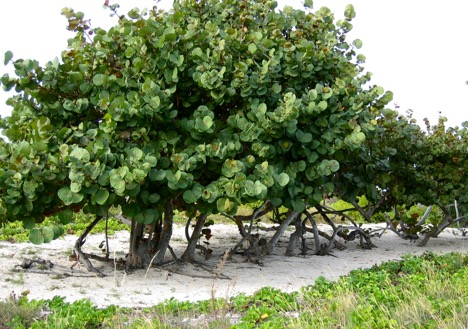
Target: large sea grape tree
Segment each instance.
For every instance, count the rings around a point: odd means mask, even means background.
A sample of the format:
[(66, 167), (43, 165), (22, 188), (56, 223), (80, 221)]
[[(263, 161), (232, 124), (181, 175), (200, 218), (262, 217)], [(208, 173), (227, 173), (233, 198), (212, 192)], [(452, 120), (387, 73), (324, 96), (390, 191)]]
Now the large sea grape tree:
[[(66, 9), (62, 11), (68, 20), (68, 29), (75, 32), (61, 56), (42, 67), (35, 60), (15, 59), (10, 51), (5, 54), (5, 64), (14, 65), (15, 76), (4, 75), (1, 80), (5, 90), (14, 89), (15, 93), (8, 101), (13, 113), (0, 121), (6, 140), (1, 144), (0, 209), (2, 220), (38, 223), (53, 214), (67, 222), (76, 210), (96, 215), (96, 221), (106, 216), (110, 207), (120, 207), (124, 216), (132, 221), (128, 264), (136, 267), (147, 265), (155, 254), (155, 263), (162, 263), (170, 240), (174, 210), (183, 211), (196, 220), (200, 229), (207, 215), (218, 213), (234, 214), (240, 204), (259, 202), (272, 207), (283, 206), (289, 210), (284, 227), (308, 207), (317, 204), (334, 191), (333, 175), (338, 171), (348, 149), (358, 148), (376, 124), (375, 118), (390, 99), (380, 87), (368, 85), (370, 74), (363, 71), (364, 56), (356, 53), (362, 41), (346, 39), (355, 13), (352, 6), (346, 7), (344, 18), (337, 21), (327, 7), (314, 12), (310, 9), (277, 8), (276, 1), (229, 0), (175, 1), (171, 11), (133, 9), (126, 15), (116, 16), (117, 24), (109, 30), (92, 27), (81, 12)], [(146, 225), (152, 227), (144, 240)]]

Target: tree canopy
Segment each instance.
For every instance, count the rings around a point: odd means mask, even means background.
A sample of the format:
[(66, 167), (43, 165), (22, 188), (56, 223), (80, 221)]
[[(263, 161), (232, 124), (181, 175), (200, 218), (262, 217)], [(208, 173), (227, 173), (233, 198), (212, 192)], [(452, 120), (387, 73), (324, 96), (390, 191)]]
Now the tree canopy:
[(76, 36), (69, 40), (69, 49), (63, 52), (61, 61), (51, 61), (43, 69), (33, 60), (17, 60), (13, 63), (18, 78), (3, 77), (5, 87), (14, 87), (19, 94), (8, 101), (13, 108), (12, 116), (4, 120), (4, 132), (10, 142), (4, 145), (4, 154), (10, 154), (4, 176), (9, 186), (3, 205), (8, 215), (39, 218), (49, 211), (61, 212), (74, 206), (87, 207), (94, 213), (111, 205), (122, 204), (125, 214), (145, 223), (151, 223), (159, 217), (164, 199), (175, 199), (186, 208), (194, 204), (208, 212), (218, 211), (233, 212), (240, 203), (270, 198), (295, 210), (303, 210), (306, 202), (312, 205), (334, 190), (329, 176), (338, 170), (343, 148), (357, 148), (365, 138), (365, 132), (374, 126), (373, 118), (383, 106), (380, 96), (384, 91), (380, 87), (362, 88), (370, 76), (363, 74), (354, 47), (346, 38), (353, 12), (351, 7), (346, 10), (347, 17), (335, 26), (332, 13), (326, 7), (314, 13), (288, 8), (275, 12), (275, 1), (229, 1), (174, 2), (174, 10), (168, 13), (154, 10), (144, 13), (135, 9), (119, 19), (119, 24), (108, 31), (90, 27), (82, 14), (66, 8), (63, 12)]

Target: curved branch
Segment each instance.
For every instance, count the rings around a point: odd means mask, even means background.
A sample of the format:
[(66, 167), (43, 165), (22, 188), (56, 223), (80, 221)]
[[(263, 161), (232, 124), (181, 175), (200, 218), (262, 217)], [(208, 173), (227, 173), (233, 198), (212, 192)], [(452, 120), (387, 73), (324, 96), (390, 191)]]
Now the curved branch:
[[(320, 251), (320, 242), (319, 231), (316, 223), (312, 216), (308, 211), (304, 211), (305, 214), (307, 219), (309, 220), (312, 226), (312, 232), (314, 236), (315, 249), (316, 253), (319, 249)], [(307, 227), (305, 227), (306, 232), (307, 231)]]
[[(294, 249), (299, 239), (304, 237), (304, 230), (303, 228), (301, 214), (299, 214), (294, 221), (295, 230), (290, 236), (289, 242), (285, 253), (286, 256), (293, 256), (294, 254)], [(306, 252), (305, 243), (305, 242), (303, 238), (302, 245), (302, 253), (304, 256)]]
[(272, 252), (274, 248), (274, 247), (278, 242), (281, 237), (284, 233), (286, 229), (289, 225), (300, 213), (295, 211), (291, 211), (289, 215), (280, 225), (273, 236), (270, 240), (267, 245), (267, 252), (268, 254)]
[(165, 254), (172, 236), (173, 222), (173, 199), (168, 199), (164, 205), (164, 216), (162, 228), (161, 235), (157, 248), (158, 251), (155, 260), (155, 264), (158, 265), (162, 264), (164, 260)]
[[(182, 259), (186, 261), (193, 261), (195, 258), (195, 250), (197, 246), (197, 243), (201, 235), (202, 230), (206, 221), (207, 215), (208, 214), (200, 214), (197, 219), (194, 229), (191, 236), (190, 237), (188, 231), (188, 226), (186, 226), (186, 237), (189, 236), (188, 242), (187, 248), (182, 256)], [(190, 223), (190, 219), (186, 222)], [(207, 256), (207, 254), (204, 255)]]
[(77, 240), (76, 240), (73, 251), (76, 257), (77, 257), (77, 261), (81, 262), (86, 268), (89, 272), (99, 273), (97, 274), (100, 276), (105, 276), (105, 274), (104, 274), (95, 268), (81, 249), (81, 248), (84, 244), (86, 240), (86, 237), (102, 218), (102, 216), (96, 216), (96, 218), (87, 226), (85, 230)]

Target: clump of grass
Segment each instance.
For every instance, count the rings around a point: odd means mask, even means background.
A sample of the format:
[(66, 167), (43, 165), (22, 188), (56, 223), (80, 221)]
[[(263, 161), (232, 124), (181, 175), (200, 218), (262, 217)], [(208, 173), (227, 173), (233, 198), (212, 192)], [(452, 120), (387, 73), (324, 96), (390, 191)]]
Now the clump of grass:
[[(10, 282), (17, 285), (23, 285), (25, 281), (24, 280), (24, 276), (23, 272), (13, 272), (13, 271), (11, 272), (13, 276), (12, 278), (4, 278), (5, 282)], [(17, 273), (17, 275), (14, 274)]]
[(32, 301), (28, 301), (26, 297), (23, 296), (18, 298), (13, 294), (5, 300), (0, 302), (0, 328), (28, 328), (40, 317), (42, 310), (40, 303)]

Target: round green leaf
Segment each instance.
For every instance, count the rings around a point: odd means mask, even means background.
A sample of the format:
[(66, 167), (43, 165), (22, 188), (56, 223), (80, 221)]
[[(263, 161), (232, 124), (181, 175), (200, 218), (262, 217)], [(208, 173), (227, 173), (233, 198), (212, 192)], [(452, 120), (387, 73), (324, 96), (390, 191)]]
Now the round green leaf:
[(70, 187), (71, 192), (76, 193), (80, 192), (82, 185), (81, 183), (75, 182), (71, 182)]
[(357, 56), (357, 60), (360, 62), (365, 62), (366, 60), (366, 56), (362, 54), (358, 54)]
[(44, 243), (48, 243), (52, 241), (53, 240), (55, 235), (53, 227), (49, 226), (45, 226), (47, 227), (43, 227), (41, 231), (44, 239)]
[(26, 229), (32, 229), (34, 227), (35, 223), (35, 221), (31, 218), (25, 218), (21, 221), (23, 221), (23, 227)]
[(64, 230), (63, 227), (56, 225), (52, 225), (51, 227), (54, 233), (54, 235), (53, 240), (54, 240), (60, 237), (64, 234)]
[(203, 119), (203, 121), (207, 129), (211, 128), (212, 124), (213, 126), (213, 121), (211, 117), (209, 116), (205, 116)]
[(42, 233), (42, 230), (37, 228), (33, 228), (29, 233), (29, 241), (37, 245), (44, 243), (44, 237)]
[(219, 198), (217, 202), (217, 207), (218, 211), (223, 212), (228, 214), (232, 214), (236, 212), (237, 208), (237, 203), (228, 198)]
[(210, 203), (214, 202), (217, 198), (219, 194), (218, 188), (213, 184), (209, 184), (202, 192), (201, 197), (209, 203)]
[(353, 41), (353, 45), (358, 49), (360, 49), (361, 48), (363, 44), (361, 40), (360, 39), (356, 39)]
[(84, 162), (86, 162), (90, 161), (90, 156), (89, 152), (85, 149), (77, 147), (73, 149), (69, 156), (75, 158)]
[(6, 51), (4, 55), (4, 65), (7, 65), (10, 60), (12, 60), (13, 56), (13, 53), (10, 51)]
[(72, 209), (66, 208), (68, 209), (65, 209), (58, 214), (58, 217), (61, 223), (65, 225), (65, 224), (69, 224), (73, 218), (73, 215), (74, 213)]
[(70, 81), (75, 82), (79, 82), (83, 81), (83, 76), (81, 72), (71, 72), (69, 75), (69, 77)]
[(323, 160), (319, 165), (317, 168), (317, 172), (322, 176), (327, 176), (331, 175), (331, 173), (338, 171), (339, 167), (339, 162), (335, 160)]
[(147, 209), (147, 210), (140, 212), (135, 216), (136, 221), (139, 223), (144, 224), (146, 225), (151, 224), (156, 221), (159, 217), (159, 213), (157, 210), (153, 209)]
[(244, 185), (245, 193), (250, 196), (257, 196), (257, 192), (255, 187), (255, 183), (254, 182), (250, 180), (246, 180), (244, 183)]
[(111, 176), (110, 180), (111, 186), (117, 191), (121, 191), (122, 193), (125, 189), (126, 183), (125, 185), (125, 180), (124, 180), (117, 176)]
[(104, 84), (107, 78), (104, 74), (96, 74), (93, 78), (93, 84), (96, 86), (100, 86)]
[(61, 200), (65, 203), (71, 203), (73, 199), (73, 193), (70, 189), (69, 187), (63, 187), (58, 191), (58, 195)]
[(97, 193), (93, 195), (95, 202), (100, 205), (104, 205), (108, 199), (109, 195), (109, 194), (108, 190), (104, 189), (102, 189), (97, 192)]
[(327, 109), (328, 105), (326, 101), (323, 100), (321, 101), (317, 104), (317, 108), (321, 111), (323, 111)]
[(345, 9), (344, 16), (349, 20), (353, 19), (356, 15), (356, 13), (353, 5), (349, 4), (348, 4)]
[(282, 187), (286, 186), (289, 182), (290, 178), (289, 177), (286, 173), (282, 173), (280, 174), (275, 176), (275, 178), (279, 185)]
[(224, 163), (221, 170), (222, 170), (222, 174), (227, 177), (232, 177), (236, 175), (236, 173), (243, 171), (245, 169), (245, 165), (240, 161), (232, 159), (227, 159)]
[(312, 141), (312, 134), (308, 133), (305, 133), (301, 130), (299, 128), (296, 132), (296, 137), (299, 142), (304, 143), (308, 143)]
[(304, 2), (304, 6), (305, 8), (309, 8), (312, 9), (313, 7), (313, 0), (305, 0)]
[(304, 202), (301, 198), (297, 197), (291, 200), (292, 206), (294, 210), (294, 211), (299, 212), (303, 212), (306, 208), (306, 206)]
[(183, 193), (183, 198), (185, 202), (190, 203), (194, 203), (198, 200), (198, 196), (192, 190), (188, 190)]
[(248, 46), (248, 51), (252, 54), (253, 54), (257, 51), (257, 47), (254, 43), (250, 43)]
[(166, 171), (162, 169), (151, 169), (149, 173), (149, 177), (151, 181), (159, 181), (163, 180), (166, 176)]
[(64, 202), (65, 205), (69, 205), (73, 203), (77, 203), (81, 202), (83, 198), (83, 194), (79, 193), (73, 193), (69, 187), (63, 187), (58, 191), (58, 195), (60, 199)]

